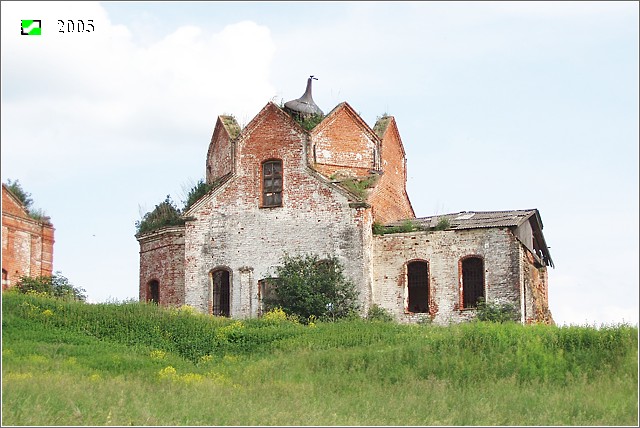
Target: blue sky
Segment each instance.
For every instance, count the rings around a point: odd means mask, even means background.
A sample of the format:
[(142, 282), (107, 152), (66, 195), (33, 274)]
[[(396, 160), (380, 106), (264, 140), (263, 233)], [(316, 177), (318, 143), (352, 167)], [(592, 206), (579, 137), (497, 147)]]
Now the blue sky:
[[(169, 195), (180, 205), (191, 185), (204, 176), (206, 153), (217, 114), (232, 114), (244, 125), (269, 101), (287, 101), (302, 96), (308, 75), (315, 74), (314, 100), (326, 112), (345, 100), (372, 126), (384, 112), (396, 117), (408, 159), (408, 192), (418, 216), (477, 210), (539, 209), (555, 267), (549, 271), (549, 300), (557, 324), (638, 323), (638, 124), (638, 2), (231, 2), (2, 2), (2, 125), (1, 129), (2, 181), (16, 178), (50, 217), (56, 229), (54, 268), (86, 291), (95, 302), (138, 298), (138, 245), (135, 239), (135, 221)], [(59, 33), (58, 20), (94, 19), (94, 33)], [(20, 19), (42, 19), (42, 36), (20, 36)]]

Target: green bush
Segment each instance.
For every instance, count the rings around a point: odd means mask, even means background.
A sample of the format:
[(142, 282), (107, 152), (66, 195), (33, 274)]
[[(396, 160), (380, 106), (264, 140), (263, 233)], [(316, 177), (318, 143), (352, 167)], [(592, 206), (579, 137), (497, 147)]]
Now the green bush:
[(85, 301), (86, 299), (85, 289), (78, 287), (72, 285), (67, 278), (62, 275), (60, 271), (51, 276), (41, 276), (35, 277), (21, 276), (16, 286), (17, 290), (24, 294), (31, 293), (42, 294), (57, 298), (68, 300)]
[(513, 304), (505, 304), (487, 303), (482, 297), (478, 299), (477, 312), (477, 319), (481, 321), (485, 321), (501, 323), (519, 320), (518, 312)]
[(385, 309), (381, 307), (376, 304), (372, 304), (367, 313), (366, 319), (370, 321), (375, 321), (390, 322), (394, 321), (394, 317)]
[(30, 217), (38, 221), (49, 223), (50, 220), (43, 209), (37, 208), (33, 208), (33, 200), (30, 193), (24, 190), (18, 180), (7, 179), (7, 181), (5, 184), (11, 192), (22, 204), (27, 211)]
[(185, 221), (181, 216), (180, 210), (176, 207), (174, 202), (171, 199), (170, 195), (167, 195), (166, 199), (155, 207), (153, 211), (146, 213), (141, 220), (136, 222), (137, 235), (155, 230), (165, 226), (178, 225), (183, 225)]
[(187, 199), (184, 203), (184, 207), (182, 210), (183, 213), (190, 209), (192, 205), (196, 202), (214, 187), (216, 183), (206, 184), (205, 179), (200, 179), (196, 185), (188, 192)]
[(275, 278), (271, 279), (275, 285), (275, 297), (265, 300), (267, 311), (280, 306), (287, 314), (298, 316), (300, 320), (308, 320), (313, 316), (323, 320), (334, 320), (348, 317), (358, 310), (357, 292), (353, 283), (344, 277), (342, 266), (335, 256), (322, 259), (317, 255), (291, 256), (285, 254), (282, 259), (282, 265), (277, 267)]

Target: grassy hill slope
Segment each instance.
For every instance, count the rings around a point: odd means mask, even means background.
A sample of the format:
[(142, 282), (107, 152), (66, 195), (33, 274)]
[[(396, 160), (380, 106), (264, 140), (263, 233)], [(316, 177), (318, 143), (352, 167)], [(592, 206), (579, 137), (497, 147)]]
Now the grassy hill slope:
[(624, 325), (598, 328), (580, 327), (523, 326), (515, 324), (473, 323), (443, 327), (374, 322), (359, 320), (303, 326), (277, 316), (241, 321), (195, 314), (187, 309), (165, 309), (138, 303), (92, 305), (3, 292), (2, 300), (2, 425), (638, 425), (638, 329)]

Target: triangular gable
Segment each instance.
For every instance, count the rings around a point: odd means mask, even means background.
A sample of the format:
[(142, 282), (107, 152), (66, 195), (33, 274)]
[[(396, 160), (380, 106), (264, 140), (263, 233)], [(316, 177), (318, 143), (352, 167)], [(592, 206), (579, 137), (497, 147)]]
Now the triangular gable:
[(326, 128), (333, 118), (343, 111), (351, 117), (356, 124), (365, 132), (367, 133), (370, 138), (377, 142), (379, 147), (380, 139), (378, 136), (351, 106), (346, 102), (342, 102), (332, 109), (325, 117), (311, 132), (311, 136), (321, 133)]
[(344, 102), (335, 107), (310, 133), (309, 162), (312, 167), (325, 176), (346, 178), (365, 177), (380, 169), (379, 154), (381, 141), (375, 133), (353, 109), (348, 103)]
[(244, 128), (236, 140), (241, 140), (246, 138), (250, 134), (261, 124), (270, 113), (274, 113), (282, 117), (283, 120), (296, 127), (303, 131), (307, 132), (287, 113), (282, 109), (272, 102), (270, 100), (260, 111)]
[(2, 185), (3, 197), (2, 212), (25, 218), (30, 219), (29, 212), (18, 197), (14, 195), (12, 191), (3, 183)]
[(217, 119), (213, 134), (208, 148), (206, 166), (206, 183), (212, 183), (227, 174), (232, 172), (234, 167), (234, 142), (241, 133), (241, 129), (234, 117), (226, 115), (220, 115)]

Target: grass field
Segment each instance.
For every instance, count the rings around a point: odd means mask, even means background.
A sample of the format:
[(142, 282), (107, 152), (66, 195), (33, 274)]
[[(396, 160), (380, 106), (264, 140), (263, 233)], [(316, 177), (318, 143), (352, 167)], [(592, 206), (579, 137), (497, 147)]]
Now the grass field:
[(595, 327), (581, 326), (561, 327), (482, 323), (478, 322), (452, 326), (406, 325), (358, 320), (304, 326), (275, 316), (241, 321), (195, 314), (186, 309), (165, 309), (138, 303), (103, 304), (93, 305), (4, 292), (2, 296), (2, 425), (597, 425), (638, 425), (638, 328), (626, 325)]

